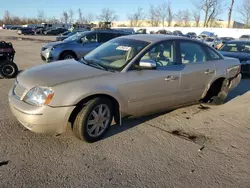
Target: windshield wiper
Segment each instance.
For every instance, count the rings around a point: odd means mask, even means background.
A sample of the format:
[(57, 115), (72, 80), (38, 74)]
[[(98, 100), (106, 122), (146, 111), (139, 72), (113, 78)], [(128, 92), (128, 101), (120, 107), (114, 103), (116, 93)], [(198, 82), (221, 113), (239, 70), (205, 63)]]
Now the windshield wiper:
[(115, 71), (101, 65), (95, 61), (91, 60), (87, 60), (83, 58), (82, 58), (85, 63), (86, 64), (91, 66), (91, 65), (95, 67), (106, 71), (115, 72)]

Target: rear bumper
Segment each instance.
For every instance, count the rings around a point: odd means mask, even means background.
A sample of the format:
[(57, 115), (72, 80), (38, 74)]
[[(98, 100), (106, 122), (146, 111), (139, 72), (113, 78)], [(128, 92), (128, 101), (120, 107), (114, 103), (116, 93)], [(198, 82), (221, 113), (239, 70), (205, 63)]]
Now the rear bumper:
[(229, 88), (228, 86), (229, 90), (235, 89), (233, 88), (238, 87), (236, 86), (240, 83), (242, 76), (241, 74), (238, 74), (236, 77), (232, 78), (229, 79), (230, 83), (229, 84)]

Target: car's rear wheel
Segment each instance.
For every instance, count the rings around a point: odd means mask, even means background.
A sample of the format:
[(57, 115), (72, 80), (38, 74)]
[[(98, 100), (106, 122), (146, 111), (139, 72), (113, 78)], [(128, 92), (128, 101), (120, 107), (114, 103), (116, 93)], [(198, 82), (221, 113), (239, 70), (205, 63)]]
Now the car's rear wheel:
[(106, 133), (112, 122), (113, 116), (113, 107), (111, 101), (105, 98), (96, 98), (89, 101), (78, 114), (75, 120), (73, 127), (73, 131), (76, 137), (80, 139), (81, 140), (89, 142), (94, 142), (100, 140), (104, 135)]
[(15, 78), (18, 73), (18, 68), (16, 64), (12, 62), (7, 62), (1, 65), (0, 66), (0, 77), (5, 78)]

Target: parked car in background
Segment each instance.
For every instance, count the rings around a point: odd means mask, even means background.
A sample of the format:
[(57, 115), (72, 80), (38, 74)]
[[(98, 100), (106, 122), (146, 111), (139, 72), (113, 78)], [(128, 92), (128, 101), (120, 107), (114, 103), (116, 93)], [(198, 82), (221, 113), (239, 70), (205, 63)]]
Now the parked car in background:
[(168, 31), (164, 29), (160, 30), (159, 29), (156, 33), (156, 34), (160, 34), (171, 35), (173, 33), (170, 31)]
[(11, 30), (19, 30), (23, 28), (24, 27), (20, 27), (14, 26), (9, 29)]
[(219, 38), (221, 41), (221, 43), (217, 45), (217, 49), (219, 49), (226, 43), (230, 41), (235, 40), (234, 38), (230, 37), (221, 37)]
[(176, 30), (172, 32), (172, 35), (179, 36), (185, 36), (181, 31), (177, 30)]
[(91, 51), (105, 42), (114, 38), (125, 35), (128, 35), (128, 33), (122, 31), (104, 30), (95, 30), (93, 31), (89, 31), (77, 33), (73, 35), (62, 41), (54, 42), (49, 43), (42, 47), (41, 52), (41, 57), (44, 61), (49, 62), (66, 59), (79, 59), (81, 58)]
[(22, 28), (18, 30), (17, 33), (19, 35), (34, 35), (34, 32), (32, 28)]
[(197, 38), (197, 34), (194, 32), (188, 32), (186, 35), (186, 37), (191, 38)]
[(231, 57), (239, 59), (241, 63), (241, 73), (250, 75), (250, 41), (238, 41), (234, 40), (236, 41), (230, 41), (226, 43), (219, 49), (220, 53), (227, 57)]
[(198, 36), (203, 38), (208, 37), (212, 38), (216, 37), (215, 33), (207, 31), (204, 31)]
[(42, 27), (34, 27), (33, 30), (35, 35), (39, 35), (38, 34), (42, 35), (45, 30), (46, 32), (46, 29), (45, 28), (41, 26)]
[(222, 42), (219, 38), (215, 37), (216, 38), (209, 37), (207, 37), (203, 39), (203, 42), (207, 43), (207, 44), (216, 49), (218, 49), (218, 47)]
[(140, 29), (136, 31), (135, 34), (147, 34), (147, 29)]
[[(62, 34), (61, 35), (56, 37), (56, 41), (62, 41), (66, 39), (71, 36), (76, 35), (74, 34), (84, 32), (89, 30), (83, 29), (82, 29), (78, 31), (76, 30), (77, 31), (67, 32), (67, 31)], [(67, 33), (69, 34), (64, 34)]]
[(64, 28), (57, 28), (55, 29), (50, 29), (46, 30), (43, 32), (45, 36), (46, 35), (58, 35), (68, 30)]
[(204, 43), (186, 38), (162, 35), (131, 35), (117, 38), (107, 42), (91, 52), (79, 61), (70, 60), (34, 67), (19, 74), (15, 83), (9, 94), (9, 101), (11, 110), (21, 124), (33, 132), (59, 134), (65, 132), (68, 122), (72, 122), (72, 128), (76, 137), (87, 142), (94, 142), (102, 138), (109, 128), (113, 119), (118, 124), (122, 124), (122, 118), (124, 117), (148, 114), (160, 112), (188, 104), (199, 103), (200, 101), (221, 104), (231, 90), (237, 86), (241, 79), (239, 59), (226, 59), (218, 52)]
[(250, 40), (250, 35), (243, 35), (238, 39), (241, 40)]

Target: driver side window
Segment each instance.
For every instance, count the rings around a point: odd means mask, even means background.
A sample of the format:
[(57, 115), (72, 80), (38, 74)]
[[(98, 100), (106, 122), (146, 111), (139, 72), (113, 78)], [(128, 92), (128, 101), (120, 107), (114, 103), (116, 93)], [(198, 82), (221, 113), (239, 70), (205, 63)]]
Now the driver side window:
[(157, 66), (157, 67), (161, 67), (175, 65), (176, 60), (175, 55), (175, 43), (172, 41), (169, 41), (165, 42), (157, 44), (146, 53), (141, 59), (142, 60), (152, 60), (156, 62)]
[(97, 34), (96, 33), (92, 33), (87, 35), (86, 35), (81, 38), (81, 42), (84, 43), (96, 43), (97, 41)]

